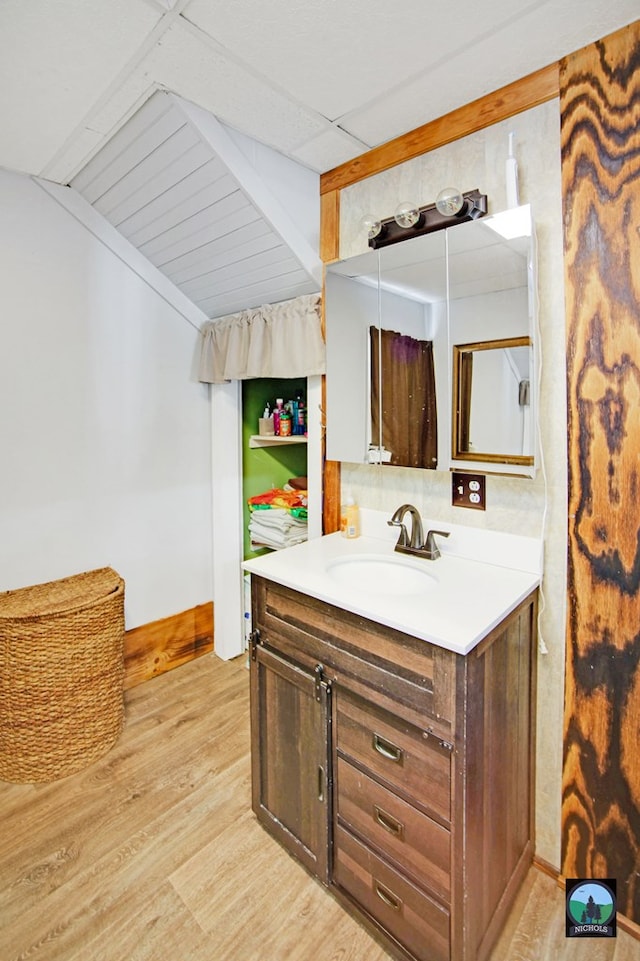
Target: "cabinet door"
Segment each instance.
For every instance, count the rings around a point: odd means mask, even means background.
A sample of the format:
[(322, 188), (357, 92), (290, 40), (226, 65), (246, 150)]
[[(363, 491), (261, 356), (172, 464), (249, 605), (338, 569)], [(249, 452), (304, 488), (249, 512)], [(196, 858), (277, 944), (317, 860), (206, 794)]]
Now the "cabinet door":
[(314, 874), (324, 881), (328, 881), (328, 856), (330, 803), (329, 736), (330, 712), (329, 707), (330, 687), (322, 680), (320, 667), (315, 675), (297, 666), (264, 647), (256, 645), (253, 650), (251, 664), (252, 786), (252, 806), (260, 822)]

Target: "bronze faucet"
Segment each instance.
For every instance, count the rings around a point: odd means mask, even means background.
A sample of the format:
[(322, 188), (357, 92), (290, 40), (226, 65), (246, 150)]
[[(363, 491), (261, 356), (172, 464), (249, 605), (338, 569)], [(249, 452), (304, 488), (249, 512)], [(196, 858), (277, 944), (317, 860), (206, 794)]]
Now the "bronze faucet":
[[(399, 552), (422, 557), (427, 559), (434, 560), (440, 557), (440, 551), (434, 535), (448, 537), (450, 533), (436, 530), (429, 530), (425, 540), (421, 517), (416, 507), (410, 504), (403, 504), (394, 513), (391, 519), (387, 521), (388, 525), (399, 527), (400, 531), (394, 550)], [(410, 537), (404, 522), (404, 518), (407, 513), (411, 515), (412, 523)]]

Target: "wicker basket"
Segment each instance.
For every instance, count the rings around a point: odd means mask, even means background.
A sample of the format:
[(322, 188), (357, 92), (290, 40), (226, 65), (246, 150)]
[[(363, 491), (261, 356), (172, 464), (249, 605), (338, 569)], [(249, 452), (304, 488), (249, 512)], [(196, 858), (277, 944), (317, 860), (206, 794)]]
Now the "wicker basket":
[(123, 687), (124, 581), (111, 568), (102, 568), (40, 585), (0, 593), (0, 779), (15, 782), (39, 782), (55, 780), (81, 770), (106, 753), (119, 737), (124, 721)]

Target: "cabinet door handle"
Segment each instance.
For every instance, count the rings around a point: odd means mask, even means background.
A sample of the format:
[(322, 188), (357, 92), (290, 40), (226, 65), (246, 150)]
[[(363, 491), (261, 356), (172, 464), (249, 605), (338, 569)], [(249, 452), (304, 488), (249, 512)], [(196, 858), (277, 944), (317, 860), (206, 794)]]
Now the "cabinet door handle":
[(373, 748), (384, 757), (397, 763), (402, 763), (403, 755), (403, 750), (387, 740), (383, 738), (378, 734), (374, 732), (373, 739)]
[(324, 799), (324, 791), (325, 779), (324, 770), (322, 766), (318, 766), (318, 800), (323, 803)]
[(400, 911), (403, 903), (401, 899), (392, 894), (389, 890), (374, 879), (374, 889), (376, 894), (383, 902), (386, 905), (394, 911)]
[(404, 833), (404, 825), (391, 815), (386, 812), (377, 805), (374, 805), (374, 817), (377, 823), (381, 825), (386, 831), (402, 840)]

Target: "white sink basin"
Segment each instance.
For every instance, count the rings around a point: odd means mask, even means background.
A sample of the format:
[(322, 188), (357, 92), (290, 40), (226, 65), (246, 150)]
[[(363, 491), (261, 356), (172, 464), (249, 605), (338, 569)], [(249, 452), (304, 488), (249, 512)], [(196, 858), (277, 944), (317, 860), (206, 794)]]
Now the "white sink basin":
[[(330, 562), (327, 566), (327, 572), (332, 579), (342, 587), (371, 594), (382, 594), (400, 596), (423, 594), (437, 584), (437, 576), (417, 565), (421, 562), (408, 563), (402, 558), (383, 558), (374, 554), (368, 555), (361, 554), (355, 557), (340, 558)], [(424, 561), (426, 565), (432, 562)]]

